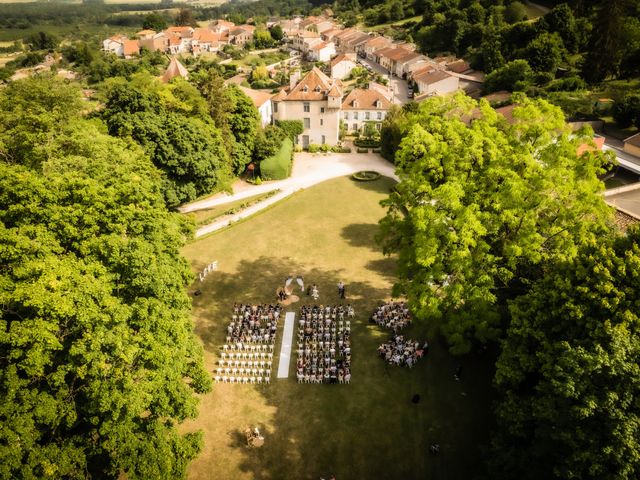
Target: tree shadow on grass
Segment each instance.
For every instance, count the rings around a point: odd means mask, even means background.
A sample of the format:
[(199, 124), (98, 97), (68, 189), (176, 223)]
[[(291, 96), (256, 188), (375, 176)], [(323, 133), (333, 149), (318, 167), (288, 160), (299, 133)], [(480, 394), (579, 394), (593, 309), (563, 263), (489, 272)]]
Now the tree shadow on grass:
[(356, 224), (352, 224), (348, 225), (342, 229), (341, 235), (351, 246), (360, 247), (365, 247), (375, 251), (380, 251), (380, 248), (376, 244), (375, 237), (379, 230), (379, 225), (374, 223), (360, 223)]
[[(239, 468), (256, 480), (304, 479), (315, 480), (335, 474), (338, 479), (378, 478), (395, 479), (427, 478), (434, 479), (475, 478), (470, 472), (478, 471), (480, 445), (486, 439), (488, 428), (479, 411), (488, 410), (487, 398), (471, 393), (468, 383), (454, 381), (452, 374), (459, 359), (452, 359), (438, 342), (433, 342), (428, 357), (412, 370), (387, 367), (376, 355), (377, 345), (391, 334), (367, 322), (372, 310), (390, 294), (389, 289), (377, 287), (365, 280), (348, 283), (347, 300), (356, 309), (356, 318), (352, 321), (353, 379), (351, 385), (298, 385), (295, 379), (296, 354), (292, 352), (288, 379), (275, 379), (282, 337), (282, 324), (278, 333), (271, 386), (238, 386), (229, 388), (251, 389), (247, 396), (258, 394), (268, 406), (269, 413), (262, 417), (246, 404), (237, 407), (242, 417), (232, 429), (241, 432), (246, 426), (259, 424), (265, 437), (265, 445), (259, 449), (246, 448), (244, 439), (235, 432), (228, 447), (241, 457)], [(210, 354), (218, 352), (226, 336), (225, 330), (234, 302), (254, 303), (275, 302), (275, 289), (291, 274), (304, 274), (305, 284), (317, 283), (320, 293), (319, 304), (339, 304), (336, 283), (346, 273), (341, 269), (310, 269), (287, 258), (261, 257), (242, 261), (234, 273), (217, 272), (201, 285), (202, 295), (194, 298), (194, 312), (198, 320), (197, 330)], [(483, 367), (465, 361), (465, 377), (489, 385), (490, 379)], [(410, 338), (423, 339), (429, 334), (429, 326), (421, 324), (406, 333)], [(294, 294), (301, 296), (301, 301), (284, 309), (298, 313), (301, 305), (314, 303), (296, 287)], [(205, 431), (205, 449), (208, 455), (225, 455), (216, 449), (216, 439), (207, 437)], [(437, 456), (428, 456), (428, 445), (439, 442), (442, 452)], [(417, 406), (409, 401), (416, 392), (423, 398)]]
[(363, 189), (377, 192), (385, 194), (389, 194), (397, 183), (394, 179), (387, 177), (383, 176), (378, 179), (373, 181), (362, 181), (352, 180), (358, 187)]

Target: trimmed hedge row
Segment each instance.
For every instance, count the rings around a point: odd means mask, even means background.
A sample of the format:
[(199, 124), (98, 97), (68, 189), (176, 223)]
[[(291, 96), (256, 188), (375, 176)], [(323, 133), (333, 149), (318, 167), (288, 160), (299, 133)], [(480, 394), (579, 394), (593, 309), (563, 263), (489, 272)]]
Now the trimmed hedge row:
[(293, 153), (293, 143), (290, 138), (285, 138), (279, 151), (274, 155), (264, 160), (260, 163), (260, 172), (263, 179), (268, 180), (279, 180), (288, 178), (291, 172)]

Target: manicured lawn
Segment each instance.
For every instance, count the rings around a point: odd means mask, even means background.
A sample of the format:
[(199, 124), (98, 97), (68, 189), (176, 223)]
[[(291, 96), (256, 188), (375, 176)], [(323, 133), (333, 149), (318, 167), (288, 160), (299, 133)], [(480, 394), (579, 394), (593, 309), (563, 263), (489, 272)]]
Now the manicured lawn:
[[(215, 259), (219, 262), (218, 270), (210, 274), (204, 284), (192, 286), (203, 292), (192, 300), (196, 332), (204, 344), (207, 367), (214, 369), (233, 302), (273, 302), (276, 290), (288, 275), (303, 274), (306, 283), (318, 283), (321, 303), (338, 303), (336, 284), (342, 279), (347, 284), (347, 298), (356, 307), (356, 319), (352, 323), (353, 378), (350, 385), (297, 385), (292, 360), (289, 379), (275, 379), (279, 355), (275, 355), (271, 386), (218, 385), (201, 399), (199, 418), (185, 425), (184, 430), (204, 430), (204, 449), (188, 470), (190, 479), (271, 479), (275, 480), (328, 478), (333, 472), (339, 480), (366, 479), (473, 479), (481, 469), (481, 446), (486, 443), (490, 427), (490, 355), (453, 359), (427, 324), (416, 325), (404, 332), (407, 337), (431, 341), (430, 353), (412, 370), (386, 367), (376, 354), (377, 345), (390, 335), (367, 321), (376, 304), (389, 298), (394, 276), (394, 261), (383, 257), (374, 243), (378, 220), (384, 213), (379, 204), (394, 183), (385, 177), (374, 182), (356, 182), (342, 177), (300, 192), (257, 216), (185, 247), (184, 252), (196, 272)], [(245, 447), (242, 431), (247, 425), (259, 425), (267, 440), (264, 447), (255, 450)], [(430, 443), (439, 443), (442, 451), (436, 457), (427, 453)], [(462, 381), (456, 382), (452, 376), (457, 365), (463, 365)], [(421, 402), (413, 405), (410, 400), (415, 393), (421, 394)], [(289, 307), (294, 312), (309, 297), (302, 297), (302, 301)], [(282, 325), (278, 334), (276, 354), (280, 349)]]

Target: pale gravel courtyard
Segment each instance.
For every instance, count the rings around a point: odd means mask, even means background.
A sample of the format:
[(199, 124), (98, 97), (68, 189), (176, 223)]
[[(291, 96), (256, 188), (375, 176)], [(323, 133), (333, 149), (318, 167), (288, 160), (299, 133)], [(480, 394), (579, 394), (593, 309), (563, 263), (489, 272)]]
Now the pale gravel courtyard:
[(352, 153), (347, 154), (331, 153), (322, 153), (312, 154), (303, 152), (295, 154), (291, 177), (285, 180), (265, 182), (260, 185), (252, 185), (242, 181), (236, 182), (233, 187), (233, 195), (222, 193), (182, 206), (179, 211), (186, 213), (210, 208), (275, 190), (280, 190), (278, 193), (238, 213), (213, 222), (198, 229), (195, 236), (200, 237), (225, 227), (234, 222), (250, 216), (299, 190), (304, 189), (333, 178), (350, 175), (360, 170), (372, 170), (398, 181), (394, 165), (384, 159), (378, 154), (370, 153), (366, 154)]

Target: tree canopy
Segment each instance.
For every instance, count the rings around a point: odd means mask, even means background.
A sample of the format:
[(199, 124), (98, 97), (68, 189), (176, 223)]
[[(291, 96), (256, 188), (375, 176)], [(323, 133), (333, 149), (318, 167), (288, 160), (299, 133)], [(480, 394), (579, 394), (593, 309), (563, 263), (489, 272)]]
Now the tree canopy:
[(220, 188), (226, 187), (231, 175), (231, 166), (221, 133), (214, 124), (206, 109), (206, 104), (195, 87), (180, 81), (167, 87), (146, 75), (139, 75), (131, 82), (116, 80), (108, 84), (106, 91), (106, 103), (101, 115), (113, 135), (134, 140), (142, 146), (153, 162), (164, 173), (163, 180), (165, 198), (168, 206), (174, 207)]
[[(578, 245), (605, 230), (609, 212), (601, 196), (602, 185), (597, 176), (608, 162), (604, 155), (592, 153), (577, 157), (577, 147), (589, 137), (568, 132), (560, 109), (542, 100), (531, 100), (523, 96), (516, 96), (512, 122), (508, 122), (484, 101), (478, 102), (460, 94), (453, 96), (429, 99), (414, 109), (395, 114), (395, 125), (383, 124), (382, 139), (401, 138), (395, 157), (400, 182), (383, 205), (389, 210), (381, 223), (384, 252), (399, 254), (399, 279), (394, 293), (407, 295), (411, 306), (418, 318), (438, 321), (454, 352), (467, 352), (476, 341), (484, 342), (501, 338), (504, 326), (503, 309), (509, 299), (518, 295), (527, 283), (536, 279), (545, 263), (574, 257)], [(391, 128), (396, 132), (390, 135), (385, 131)]]
[(69, 112), (54, 130), (47, 110), (53, 100), (42, 93), (48, 81), (51, 92), (58, 92), (55, 78), (35, 78), (16, 82), (0, 92), (0, 101), (15, 91), (33, 92), (30, 104), (26, 95), (13, 112), (0, 109), (0, 131), (4, 142), (10, 131), (19, 131), (18, 107), (31, 115), (23, 121), (28, 125), (38, 113), (43, 116), (37, 136), (20, 138), (20, 155), (0, 158), (0, 297), (0, 348), (4, 354), (0, 357), (0, 478), (95, 478), (164, 479), (183, 478), (187, 462), (196, 455), (202, 442), (199, 433), (179, 434), (175, 425), (197, 414), (195, 394), (210, 389), (210, 378), (203, 366), (202, 351), (193, 334), (189, 300), (185, 288), (192, 278), (189, 267), (179, 251), (192, 229), (181, 217), (166, 210), (160, 185), (161, 175), (138, 145), (109, 136), (100, 120), (87, 120)]
[(500, 394), (497, 413), (499, 427), (492, 454), (493, 478), (548, 479), (590, 478), (615, 479), (635, 479), (640, 475), (640, 322), (638, 315), (640, 292), (640, 233), (637, 229), (619, 238), (604, 237), (583, 246), (575, 259), (554, 266), (527, 294), (513, 303), (510, 308), (512, 318), (497, 366), (495, 381)]

